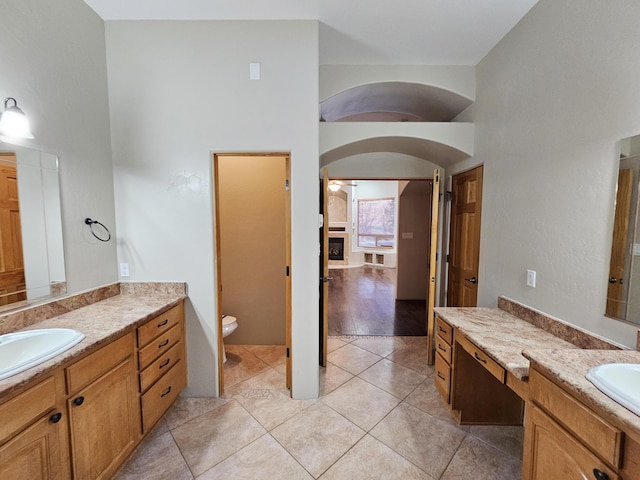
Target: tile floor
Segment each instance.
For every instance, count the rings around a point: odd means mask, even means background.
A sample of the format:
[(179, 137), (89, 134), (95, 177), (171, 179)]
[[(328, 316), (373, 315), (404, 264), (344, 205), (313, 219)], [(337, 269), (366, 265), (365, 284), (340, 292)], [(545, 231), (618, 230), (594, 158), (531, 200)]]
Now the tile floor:
[(457, 426), (435, 390), (432, 367), (426, 366), (424, 337), (354, 337), (329, 338), (329, 365), (320, 373), (320, 398), (316, 400), (291, 400), (284, 384), (284, 347), (266, 346), (227, 346), (225, 394), (223, 398), (179, 398), (116, 476), (116, 480), (247, 479), (307, 479), (336, 480), (345, 479), (462, 480), (470, 479), (516, 480), (520, 478), (523, 427)]

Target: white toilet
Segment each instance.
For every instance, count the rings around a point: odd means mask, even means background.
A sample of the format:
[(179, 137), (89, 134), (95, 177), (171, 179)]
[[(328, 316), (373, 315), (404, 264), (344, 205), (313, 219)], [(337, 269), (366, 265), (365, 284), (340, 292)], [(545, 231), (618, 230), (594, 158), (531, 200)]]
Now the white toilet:
[[(222, 319), (222, 323), (223, 323), (222, 327), (223, 339), (229, 335), (235, 331), (238, 326), (236, 317), (228, 315), (223, 315)], [(225, 363), (227, 360), (226, 354), (224, 346), (224, 341), (223, 344), (223, 359)]]

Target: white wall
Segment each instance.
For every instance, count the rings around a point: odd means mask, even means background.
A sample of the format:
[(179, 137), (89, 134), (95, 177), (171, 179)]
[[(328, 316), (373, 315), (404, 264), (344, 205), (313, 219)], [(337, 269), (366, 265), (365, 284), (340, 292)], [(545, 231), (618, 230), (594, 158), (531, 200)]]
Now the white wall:
[[(182, 280), (188, 282), (190, 305), (187, 309), (187, 344), (189, 368), (188, 396), (211, 395), (217, 393), (214, 273), (211, 173), (211, 152), (291, 152), (292, 237), (293, 395), (297, 398), (314, 398), (318, 391), (318, 126), (318, 26), (316, 21), (256, 21), (252, 22), (178, 21), (135, 21), (106, 23), (109, 84), (119, 239), (119, 261), (130, 263), (131, 280)], [(249, 62), (262, 63), (262, 81), (249, 81)]]
[[(473, 111), (476, 124), (475, 156), (472, 163), (484, 163), (484, 188), (480, 253), (479, 305), (495, 305), (497, 295), (505, 295), (586, 329), (635, 348), (636, 328), (604, 317), (613, 221), (613, 204), (618, 165), (618, 140), (640, 133), (640, 63), (637, 59), (640, 48), (640, 3), (634, 0), (621, 0), (614, 2), (581, 2), (541, 0), (477, 67), (477, 96)], [(537, 270), (537, 287), (533, 289), (525, 286), (526, 269)]]
[(68, 290), (74, 292), (117, 281), (115, 241), (107, 243), (93, 241), (87, 234), (84, 218), (91, 216), (108, 225), (115, 237), (115, 220), (108, 106), (104, 28), (103, 22), (84, 2), (76, 0), (57, 0), (53, 3), (37, 0), (2, 2), (2, 13), (0, 17), (0, 100), (10, 96), (14, 97), (30, 119), (35, 140), (21, 142), (23, 145), (59, 155), (62, 210)]

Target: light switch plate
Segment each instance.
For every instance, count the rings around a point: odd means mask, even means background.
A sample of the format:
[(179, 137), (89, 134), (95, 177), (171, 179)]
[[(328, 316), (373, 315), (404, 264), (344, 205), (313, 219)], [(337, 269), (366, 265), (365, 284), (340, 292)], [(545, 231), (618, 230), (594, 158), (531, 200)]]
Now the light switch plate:
[(527, 270), (527, 286), (534, 288), (536, 287), (536, 271), (531, 270)]

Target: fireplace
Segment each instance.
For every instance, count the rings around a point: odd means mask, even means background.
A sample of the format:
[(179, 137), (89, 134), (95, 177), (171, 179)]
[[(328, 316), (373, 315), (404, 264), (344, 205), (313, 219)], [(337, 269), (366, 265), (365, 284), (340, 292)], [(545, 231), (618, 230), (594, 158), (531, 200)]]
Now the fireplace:
[(330, 237), (328, 240), (329, 260), (336, 260), (340, 261), (344, 260), (344, 237)]

